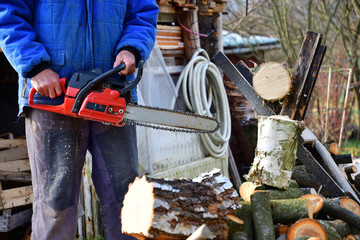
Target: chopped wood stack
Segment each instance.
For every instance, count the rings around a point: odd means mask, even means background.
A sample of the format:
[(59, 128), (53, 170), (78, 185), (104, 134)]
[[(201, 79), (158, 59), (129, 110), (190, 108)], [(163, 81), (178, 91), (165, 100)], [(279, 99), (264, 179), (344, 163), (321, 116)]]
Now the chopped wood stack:
[(192, 180), (190, 179), (169, 180), (146, 177), (138, 178), (129, 186), (129, 190), (125, 197), (123, 209), (121, 215), (123, 225), (121, 230), (125, 233), (141, 239), (185, 239), (195, 232), (198, 228), (205, 224), (211, 235), (210, 239), (226, 239), (228, 231), (227, 223), (227, 217), (239, 207), (238, 194), (232, 187), (231, 182), (217, 171), (213, 171)]
[(159, 12), (162, 13), (178, 13), (182, 11), (184, 12), (189, 11), (197, 11), (202, 15), (212, 15), (215, 13), (219, 13), (224, 12), (224, 10), (226, 6), (226, 3), (230, 0), (197, 0), (196, 3), (189, 3), (188, 1), (182, 0), (157, 0), (157, 4), (159, 5)]
[(31, 182), (31, 178), (30, 167), (26, 145), (26, 140), (21, 138), (19, 139), (15, 139), (12, 134), (6, 134), (6, 136), (1, 136), (0, 139), (0, 211), (2, 211), (0, 218), (0, 232), (7, 232), (30, 221), (32, 212), (30, 204), (33, 202), (33, 192)]
[[(359, 234), (360, 230), (360, 206), (354, 201), (348, 197), (332, 198), (326, 198), (317, 194), (307, 194), (310, 192), (315, 192), (314, 189), (307, 190), (299, 189), (295, 185), (287, 190), (266, 189), (265, 186), (255, 185), (249, 182), (246, 182), (241, 185), (240, 192), (240, 196), (244, 200), (240, 201), (241, 207), (236, 211), (235, 216), (243, 220), (243, 224), (239, 226), (229, 221), (229, 235), (230, 239), (247, 239), (252, 240), (254, 235), (257, 239), (274, 239), (278, 238), (291, 240), (296, 239), (307, 239), (311, 237), (316, 237), (319, 239), (352, 239), (351, 236)], [(273, 194), (274, 191), (280, 192), (283, 199), (279, 199), (279, 194)], [(290, 190), (297, 193), (296, 194), (290, 193)]]

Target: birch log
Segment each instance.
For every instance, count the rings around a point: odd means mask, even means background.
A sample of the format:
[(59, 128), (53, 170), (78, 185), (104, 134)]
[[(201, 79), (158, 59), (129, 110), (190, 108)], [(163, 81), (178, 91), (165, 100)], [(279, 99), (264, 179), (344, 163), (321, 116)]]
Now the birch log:
[(123, 202), (124, 204), (121, 215), (122, 221), (122, 231), (127, 234), (142, 239), (186, 239), (197, 229), (204, 224), (213, 235), (207, 239), (226, 239), (228, 231), (226, 216), (240, 207), (238, 194), (233, 190), (230, 180), (218, 173), (212, 172), (193, 179), (182, 179), (176, 180), (158, 179), (147, 177), (138, 178), (131, 184)]
[(298, 138), (304, 128), (303, 122), (291, 120), (287, 117), (283, 116), (269, 116), (271, 117), (260, 116), (258, 126), (258, 139), (254, 162), (249, 172), (245, 177), (249, 181), (259, 184), (264, 184), (282, 189), (286, 189), (289, 187), (289, 183), (293, 169), (295, 164)]
[(290, 74), (286, 68), (279, 63), (275, 62), (267, 62), (260, 66), (258, 71), (254, 74), (253, 79), (253, 84), (255, 92), (262, 98), (269, 101), (274, 101), (279, 100), (283, 98), (290, 92), (291, 84), (291, 78)]

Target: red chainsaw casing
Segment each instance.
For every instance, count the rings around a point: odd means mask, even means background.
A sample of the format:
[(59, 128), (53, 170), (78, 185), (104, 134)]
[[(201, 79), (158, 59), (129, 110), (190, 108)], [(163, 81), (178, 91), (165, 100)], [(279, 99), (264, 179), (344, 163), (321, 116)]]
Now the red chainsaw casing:
[(33, 99), (34, 95), (36, 92), (35, 88), (32, 88), (29, 95), (29, 103), (30, 107), (61, 114), (70, 116), (89, 120), (93, 120), (117, 126), (123, 126), (122, 120), (125, 112), (126, 104), (126, 99), (121, 97), (118, 91), (106, 88), (102, 91), (97, 92), (93, 91), (88, 94), (83, 101), (80, 109), (78, 113), (74, 113), (71, 111), (73, 106), (75, 102), (75, 98), (78, 93), (80, 89), (69, 87), (65, 90), (65, 85), (66, 79), (62, 78), (60, 81), (62, 88), (63, 92), (65, 92), (64, 103), (60, 105), (50, 105), (34, 104)]

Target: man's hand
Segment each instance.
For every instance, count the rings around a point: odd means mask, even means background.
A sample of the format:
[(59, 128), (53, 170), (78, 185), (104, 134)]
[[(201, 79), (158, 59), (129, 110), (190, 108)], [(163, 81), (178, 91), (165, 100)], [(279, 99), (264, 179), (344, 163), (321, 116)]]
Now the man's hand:
[(122, 75), (131, 75), (135, 72), (136, 64), (136, 60), (134, 55), (130, 52), (126, 50), (123, 50), (119, 52), (114, 63), (114, 68), (122, 63), (125, 63), (126, 66), (127, 67), (118, 74)]
[(62, 90), (59, 81), (59, 77), (58, 73), (55, 72), (49, 68), (48, 68), (35, 75), (32, 79), (31, 77), (31, 82), (33, 86), (37, 91), (40, 95), (44, 95), (51, 98), (55, 98), (57, 96), (61, 96), (62, 92)]

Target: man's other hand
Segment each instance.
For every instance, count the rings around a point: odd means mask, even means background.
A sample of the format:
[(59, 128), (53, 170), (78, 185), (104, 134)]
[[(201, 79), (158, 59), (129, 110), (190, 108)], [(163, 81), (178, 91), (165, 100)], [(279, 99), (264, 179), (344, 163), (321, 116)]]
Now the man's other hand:
[(40, 95), (44, 95), (51, 98), (55, 98), (57, 96), (61, 96), (62, 92), (62, 90), (59, 81), (59, 77), (58, 73), (55, 72), (49, 68), (48, 68), (35, 75), (32, 79), (31, 77), (31, 82), (33, 86), (37, 91)]
[(126, 50), (123, 50), (119, 52), (114, 63), (114, 68), (122, 63), (125, 63), (126, 66), (125, 69), (118, 73), (121, 75), (132, 75), (135, 71), (136, 65), (136, 61), (135, 57), (131, 52)]

